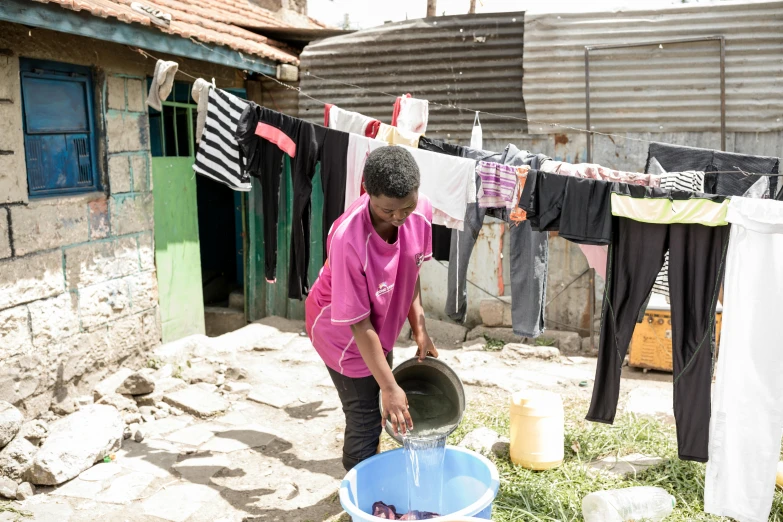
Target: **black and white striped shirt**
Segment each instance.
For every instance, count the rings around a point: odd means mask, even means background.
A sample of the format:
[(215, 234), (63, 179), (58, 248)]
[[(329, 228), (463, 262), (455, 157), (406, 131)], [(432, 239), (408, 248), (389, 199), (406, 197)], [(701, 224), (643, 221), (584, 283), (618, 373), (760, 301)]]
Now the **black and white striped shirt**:
[[(660, 179), (660, 188), (700, 193), (704, 192), (704, 172), (696, 171), (686, 171), (682, 172), (661, 174)], [(669, 253), (667, 250), (665, 257), (663, 266), (657, 277), (653, 286), (652, 292), (669, 297), (668, 269), (669, 261)]]
[(209, 101), (205, 125), (193, 167), (196, 172), (224, 184), (237, 191), (249, 191), (251, 187), (250, 178), (241, 163), (238, 143), (234, 135), (241, 113), (247, 105), (247, 102), (227, 92), (217, 89), (210, 89), (209, 94)]

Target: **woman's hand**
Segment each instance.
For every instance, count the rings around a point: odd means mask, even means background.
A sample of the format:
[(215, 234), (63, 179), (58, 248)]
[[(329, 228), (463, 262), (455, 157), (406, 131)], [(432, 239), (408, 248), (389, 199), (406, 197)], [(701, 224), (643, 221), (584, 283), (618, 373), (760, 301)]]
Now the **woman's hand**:
[(426, 330), (422, 329), (419, 333), (413, 335), (415, 341), (418, 347), (417, 355), (419, 362), (423, 361), (428, 355), (435, 358), (438, 358), (439, 354), (434, 344)]
[(405, 435), (408, 430), (413, 430), (413, 423), (408, 410), (408, 405), (407, 396), (400, 386), (395, 383), (389, 389), (382, 390), (382, 401), (383, 411), (382, 426), (385, 426), (387, 419), (391, 421), (392, 428), (395, 435), (401, 434)]

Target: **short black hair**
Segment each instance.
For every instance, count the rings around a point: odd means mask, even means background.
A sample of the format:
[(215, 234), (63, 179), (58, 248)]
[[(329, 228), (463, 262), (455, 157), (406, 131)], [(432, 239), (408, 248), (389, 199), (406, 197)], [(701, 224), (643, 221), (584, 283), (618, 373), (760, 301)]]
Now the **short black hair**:
[(370, 153), (366, 162), (363, 173), (364, 177), (365, 190), (372, 196), (384, 196), (397, 199), (405, 198), (413, 192), (418, 190), (420, 185), (420, 174), (418, 166), (411, 153), (401, 147), (395, 146), (383, 146)]

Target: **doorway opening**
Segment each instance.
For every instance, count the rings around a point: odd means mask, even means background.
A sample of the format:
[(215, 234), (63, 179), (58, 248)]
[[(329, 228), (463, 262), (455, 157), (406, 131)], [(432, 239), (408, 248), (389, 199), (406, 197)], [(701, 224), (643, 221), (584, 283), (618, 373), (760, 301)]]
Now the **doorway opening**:
[[(195, 304), (182, 301), (186, 299), (198, 299), (197, 311), (191, 311), (189, 318), (179, 318), (178, 323), (191, 322), (180, 327), (176, 338), (196, 333), (217, 336), (246, 326), (244, 275), (244, 224), (243, 215), (244, 195), (206, 177), (197, 175), (192, 169), (197, 148), (195, 137), (197, 106), (191, 96), (192, 83), (176, 81), (168, 98), (162, 102), (162, 111), (149, 109), (151, 150), (153, 159), (156, 243), (156, 260), (160, 257), (164, 262), (163, 273), (159, 270), (158, 278), (161, 289), (161, 313), (165, 331), (168, 314), (173, 320), (183, 307), (193, 309)], [(191, 244), (189, 258), (178, 256), (172, 260), (170, 249), (158, 249), (158, 236), (166, 239), (164, 247), (181, 240)], [(178, 238), (179, 230), (193, 225), (198, 230), (194, 237)], [(171, 164), (182, 163), (182, 173), (172, 172)], [(168, 274), (178, 279), (175, 285), (165, 279)], [(244, 89), (232, 93), (244, 98)]]

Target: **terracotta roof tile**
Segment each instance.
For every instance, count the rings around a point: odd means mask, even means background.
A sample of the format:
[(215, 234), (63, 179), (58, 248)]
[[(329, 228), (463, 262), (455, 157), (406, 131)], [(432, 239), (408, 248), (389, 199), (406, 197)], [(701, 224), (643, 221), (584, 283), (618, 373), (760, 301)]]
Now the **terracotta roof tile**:
[[(271, 12), (252, 4), (247, 0), (213, 0), (197, 2), (196, 0), (144, 0), (142, 3), (171, 14), (172, 20), (168, 28), (153, 24), (149, 17), (132, 10), (130, 6), (133, 0), (34, 0), (41, 3), (52, 3), (73, 11), (85, 11), (102, 18), (113, 18), (125, 23), (136, 23), (156, 28), (166, 33), (211, 44), (225, 46), (250, 56), (261, 57), (284, 63), (298, 64), (299, 62), (294, 50), (282, 44), (255, 33), (245, 28), (278, 28), (295, 27), (274, 17)], [(322, 28), (323, 26), (311, 19), (306, 19), (308, 23), (307, 28)]]

